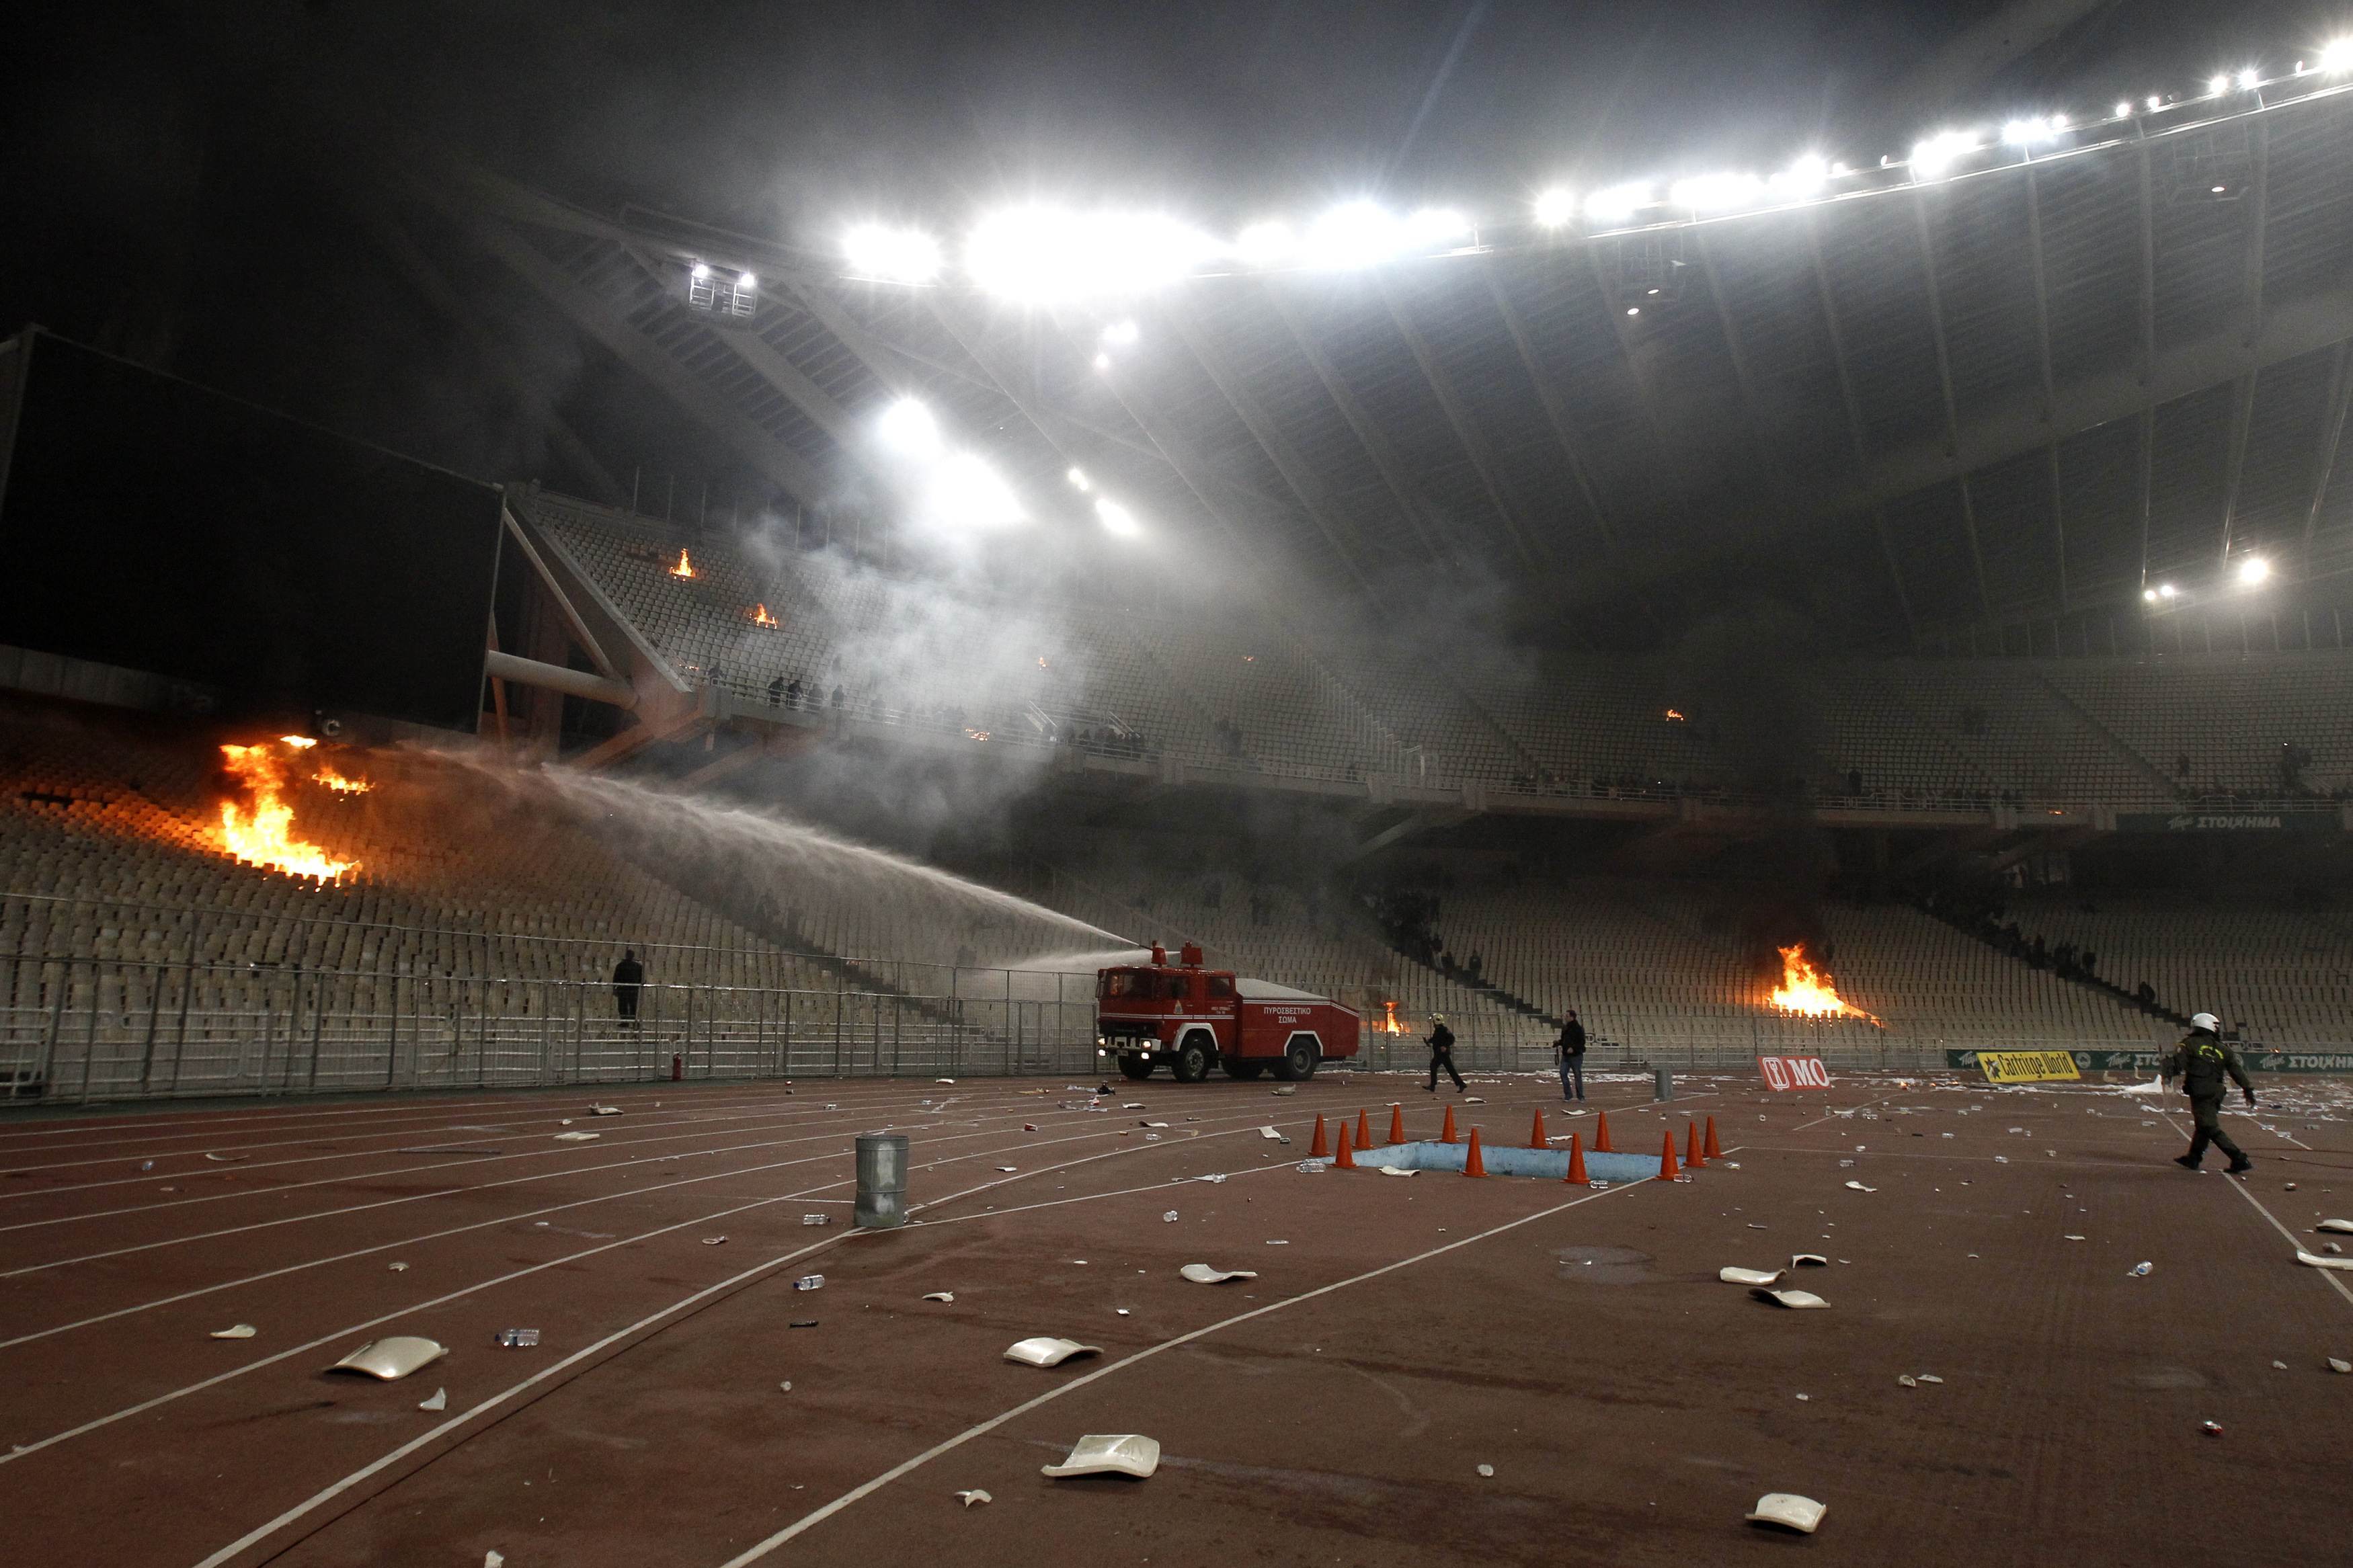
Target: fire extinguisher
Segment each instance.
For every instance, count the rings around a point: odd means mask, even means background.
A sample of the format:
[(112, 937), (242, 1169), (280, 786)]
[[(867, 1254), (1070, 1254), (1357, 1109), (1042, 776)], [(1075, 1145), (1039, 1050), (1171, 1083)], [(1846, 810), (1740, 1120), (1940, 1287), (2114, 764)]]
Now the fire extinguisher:
[(672, 1081), (683, 1081), (683, 1064), (682, 1056), (674, 1053), (671, 1064), (670, 1076)]

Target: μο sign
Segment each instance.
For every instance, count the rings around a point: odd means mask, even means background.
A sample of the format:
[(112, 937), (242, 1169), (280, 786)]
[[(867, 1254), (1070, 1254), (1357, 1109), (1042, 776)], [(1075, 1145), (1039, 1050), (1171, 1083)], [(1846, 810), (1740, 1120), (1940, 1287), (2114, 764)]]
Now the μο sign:
[(2081, 1077), (2073, 1055), (2065, 1051), (1978, 1051), (1975, 1054), (1977, 1062), (1988, 1082), (1997, 1083), (2076, 1080)]
[(1831, 1079), (1820, 1058), (1809, 1056), (1763, 1056), (1757, 1058), (1767, 1088), (1775, 1091), (1831, 1088)]

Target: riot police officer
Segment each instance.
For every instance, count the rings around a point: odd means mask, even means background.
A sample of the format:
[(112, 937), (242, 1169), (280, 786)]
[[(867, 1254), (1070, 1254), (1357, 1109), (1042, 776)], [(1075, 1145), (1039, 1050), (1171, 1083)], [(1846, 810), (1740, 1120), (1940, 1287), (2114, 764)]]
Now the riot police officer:
[(1434, 1093), (1441, 1068), (1452, 1079), (1458, 1092), (1464, 1092), (1468, 1087), (1452, 1063), (1451, 1051), (1456, 1037), (1446, 1024), (1444, 1014), (1430, 1014), (1432, 1032), (1426, 1039), (1431, 1057), (1427, 1091)]
[(2252, 1162), (2220, 1126), (2219, 1112), (2225, 1091), (2225, 1076), (2239, 1086), (2248, 1110), (2254, 1109), (2255, 1093), (2236, 1051), (2220, 1038), (2220, 1022), (2214, 1014), (2202, 1012), (2192, 1016), (2190, 1032), (2165, 1064), (2161, 1076), (2168, 1081), (2179, 1073), (2190, 1101), (2195, 1131), (2188, 1152), (2175, 1161), (2192, 1171), (2199, 1168), (2210, 1142), (2229, 1156), (2228, 1173), (2241, 1173), (2252, 1169)]

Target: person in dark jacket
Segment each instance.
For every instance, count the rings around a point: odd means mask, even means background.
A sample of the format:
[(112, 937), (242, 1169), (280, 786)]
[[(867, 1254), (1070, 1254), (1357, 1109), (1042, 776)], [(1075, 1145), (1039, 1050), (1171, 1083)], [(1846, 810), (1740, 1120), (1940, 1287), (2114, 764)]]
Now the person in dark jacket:
[(1459, 1093), (1467, 1091), (1467, 1086), (1453, 1064), (1451, 1055), (1455, 1037), (1447, 1026), (1443, 1014), (1434, 1014), (1430, 1016), (1433, 1028), (1426, 1042), (1431, 1052), (1430, 1077), (1427, 1090), (1434, 1093), (1441, 1068), (1452, 1080)]
[(1585, 1098), (1582, 1071), (1582, 1060), (1587, 1049), (1587, 1034), (1575, 1009), (1568, 1009), (1556, 1046), (1559, 1056), (1559, 1071), (1565, 1100), (1583, 1101)]
[(2255, 1093), (2236, 1051), (2220, 1039), (2220, 1020), (2211, 1013), (2200, 1013), (2191, 1016), (2191, 1030), (2164, 1066), (2161, 1076), (2168, 1081), (2178, 1074), (2189, 1099), (2195, 1131), (2188, 1152), (2175, 1161), (2188, 1168), (2198, 1170), (2210, 1142), (2229, 1156), (2228, 1173), (2241, 1173), (2252, 1169), (2252, 1162), (2220, 1126), (2219, 1118), (2226, 1078), (2239, 1085), (2249, 1110), (2255, 1106)]
[(617, 1016), (625, 1026), (634, 1026), (638, 1015), (640, 991), (644, 982), (644, 969), (632, 950), (625, 950), (624, 958), (615, 965), (612, 980)]

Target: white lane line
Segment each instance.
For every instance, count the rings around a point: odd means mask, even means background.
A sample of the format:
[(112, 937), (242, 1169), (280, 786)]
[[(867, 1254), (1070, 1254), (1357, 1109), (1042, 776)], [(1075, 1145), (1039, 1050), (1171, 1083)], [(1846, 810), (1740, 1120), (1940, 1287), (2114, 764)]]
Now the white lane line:
[[(198, 1563), (195, 1568), (216, 1568), (231, 1561), (241, 1552), (403, 1458), (471, 1421), (478, 1415), (495, 1409), (523, 1392), (546, 1381), (550, 1376), (595, 1354), (599, 1351), (659, 1322), (732, 1288), (744, 1283), (787, 1262), (794, 1261), (818, 1248), (814, 1246), (769, 1261), (692, 1294), (640, 1320), (636, 1323), (618, 1331), (480, 1403), (470, 1409), (391, 1451), (332, 1484), (304, 1501), (219, 1550)], [(1089, 1156), (1060, 1165), (1045, 1167), (1025, 1175), (1039, 1176), (1105, 1158), (1153, 1149), (1153, 1145), (1132, 1144), (1097, 1155)], [(1610, 1195), (1608, 1191), (1585, 1194), (1580, 1198), (1498, 1227), (1485, 1234), (1490, 1236), (1530, 1221), (1592, 1199)], [(1060, 1204), (1083, 1202), (1128, 1194), (1132, 1193), (1165, 1187), (1172, 1184), (1164, 1181), (1143, 1188), (1123, 1189), (1033, 1206), (1057, 1206)], [(1227, 1325), (1218, 1324), (1176, 1340), (1170, 1341), (1127, 1358), (1117, 1365), (1124, 1366), (1162, 1349), (1166, 1349)], [(1350, 1279), (1261, 1310), (1267, 1312), (1338, 1289), (1343, 1285), (1357, 1282)], [(936, 1201), (943, 1205), (1005, 1184), (989, 1183), (952, 1194)], [(988, 1218), (1021, 1210), (1005, 1210), (963, 1216), (967, 1219)], [(1363, 1279), (1419, 1259), (1408, 1259), (1357, 1278)], [(1208, 1137), (1238, 1136), (1252, 1129), (1245, 1127), (1203, 1136)], [(870, 1233), (852, 1231), (830, 1240), (835, 1243), (845, 1242)], [(1230, 1324), (1261, 1313), (1250, 1312), (1226, 1321)], [(1451, 1249), (1451, 1246), (1421, 1255), (1426, 1258)], [(1271, 1171), (1290, 1168), (1279, 1164), (1258, 1168)], [(1471, 1237), (1454, 1246), (1466, 1245), (1483, 1237)], [(1020, 1413), (1014, 1410), (998, 1418), (1000, 1422)], [(965, 1436), (977, 1436), (983, 1428), (976, 1428)], [(936, 1451), (943, 1451), (963, 1438), (958, 1438)], [(1637, 1183), (1613, 1190), (1623, 1192)], [(902, 1468), (912, 1468), (920, 1459)], [(1081, 1382), (1103, 1374), (1100, 1372)], [(1103, 1371), (1117, 1370), (1116, 1365)], [(1031, 1401), (1032, 1405), (1044, 1401)]]
[[(2224, 1183), (2248, 1202), (2263, 1218), (2298, 1251), (2309, 1251), (2294, 1233), (2279, 1221), (2265, 1205), (2254, 1197), (2246, 1184), (2226, 1178)], [(2349, 1305), (2353, 1305), (2353, 1289), (2349, 1289), (2335, 1270), (2312, 1269)], [(2187, 1136), (2171, 1113), (2161, 1113), (2168, 1125), (2179, 1135)]]
[[(1647, 1184), (1632, 1183), (1588, 1194), (1458, 1240), (1279, 1301), (1249, 1310), (1154, 1344), (1096, 1370), (1059, 1384), (1032, 1399), (976, 1425), (860, 1484), (727, 1561), (721, 1568), (742, 1568), (765, 1556), (788, 1541), (942, 1455), (1076, 1390), (1160, 1353), (1228, 1329), (1378, 1278), (1588, 1203), (1640, 1189)], [(215, 1568), (223, 1559), (215, 1557), (197, 1568)]]

